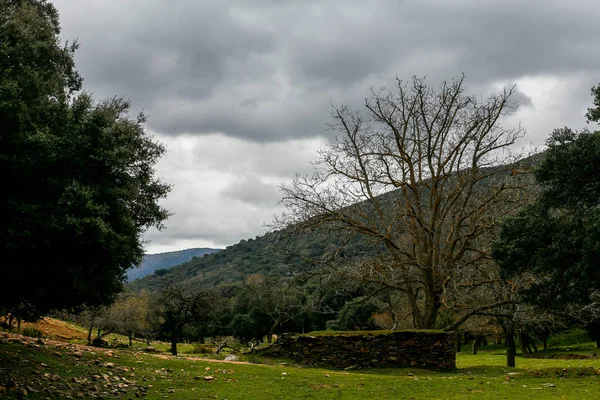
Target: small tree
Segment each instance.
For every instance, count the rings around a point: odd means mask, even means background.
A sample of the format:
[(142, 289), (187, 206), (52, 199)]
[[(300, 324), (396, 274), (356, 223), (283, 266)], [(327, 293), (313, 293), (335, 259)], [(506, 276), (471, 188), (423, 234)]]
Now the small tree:
[(177, 355), (177, 346), (178, 340), (184, 326), (194, 322), (200, 322), (206, 319), (214, 311), (213, 307), (216, 295), (211, 291), (195, 287), (190, 284), (177, 283), (169, 285), (161, 293), (158, 300), (161, 306), (162, 325), (163, 329), (170, 334), (171, 342), (171, 355)]
[(296, 318), (301, 315), (306, 311), (306, 295), (300, 290), (294, 286), (293, 282), (289, 279), (271, 276), (265, 277), (258, 275), (254, 275), (244, 280), (244, 288), (248, 296), (250, 308), (266, 315), (270, 318), (272, 324), (268, 333), (268, 342), (272, 343), (272, 337), (278, 327), (289, 321), (296, 321)]

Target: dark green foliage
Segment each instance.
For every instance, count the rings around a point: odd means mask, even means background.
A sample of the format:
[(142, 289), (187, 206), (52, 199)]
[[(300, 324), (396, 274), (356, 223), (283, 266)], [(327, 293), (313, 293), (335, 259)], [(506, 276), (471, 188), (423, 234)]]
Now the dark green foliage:
[(367, 301), (363, 302), (355, 303), (349, 303), (340, 311), (336, 320), (327, 321), (327, 328), (330, 330), (340, 331), (357, 330), (364, 330), (377, 329), (371, 318), (373, 313), (381, 311), (374, 303)]
[[(189, 284), (183, 284), (179, 283), (170, 285), (161, 292), (156, 300), (156, 305), (160, 310), (159, 312), (163, 321), (161, 330), (169, 335), (171, 343), (171, 351), (172, 355), (177, 355), (177, 343), (186, 328), (188, 336), (192, 336), (196, 340), (202, 337), (202, 324), (215, 319), (218, 312), (217, 301), (217, 297), (215, 293)], [(190, 330), (189, 325), (195, 325)]]
[(154, 271), (154, 274), (158, 276), (162, 276), (166, 274), (167, 274), (168, 270), (166, 269), (158, 269)]
[(246, 343), (250, 340), (256, 336), (257, 328), (256, 322), (252, 316), (248, 314), (237, 314), (232, 320), (229, 326), (231, 332), (234, 337), (245, 343)]
[(505, 223), (500, 238), (495, 247), (494, 255), (502, 268), (504, 275), (509, 278), (526, 275), (534, 278), (525, 291), (526, 300), (544, 307), (561, 310), (568, 304), (589, 305), (591, 295), (600, 288), (600, 186), (600, 132), (586, 132), (576, 133), (566, 128), (554, 131), (548, 142), (548, 149), (545, 159), (537, 170), (535, 175), (542, 188), (542, 194), (538, 200)]
[(118, 98), (96, 103), (88, 93), (76, 94), (82, 85), (72, 60), (76, 45), (60, 46), (58, 14), (52, 5), (42, 0), (16, 1), (0, 0), (0, 172), (5, 180), (5, 189), (0, 197), (0, 245), (8, 262), (2, 264), (0, 287), (0, 306), (6, 311), (18, 312), (25, 304), (32, 309), (28, 315), (39, 315), (50, 310), (109, 303), (121, 288), (126, 270), (133, 264), (139, 264), (143, 255), (141, 234), (151, 226), (159, 227), (169, 213), (158, 205), (158, 200), (164, 197), (170, 188), (155, 178), (154, 165), (166, 150), (143, 130), (144, 116), (133, 119), (128, 116), (129, 102)]
[[(248, 240), (243, 240), (216, 253), (201, 257), (197, 257), (183, 264), (170, 268), (163, 273), (150, 275), (130, 283), (129, 286), (135, 290), (147, 289), (153, 291), (157, 291), (171, 283), (184, 281), (192, 279), (198, 284), (213, 286), (241, 281), (246, 277), (256, 273), (267, 275), (294, 277), (323, 267), (327, 257), (337, 251), (343, 239), (339, 236), (329, 235), (322, 232), (313, 232), (309, 234), (288, 236), (286, 232), (273, 232)], [(357, 235), (348, 239), (343, 251), (335, 254), (337, 262), (349, 262), (354, 258), (377, 254), (379, 247), (366, 245), (364, 240)]]
[(592, 121), (595, 122), (600, 123), (600, 85), (594, 85), (591, 90), (591, 94), (593, 98), (593, 103), (594, 107), (588, 108), (586, 116), (588, 123)]

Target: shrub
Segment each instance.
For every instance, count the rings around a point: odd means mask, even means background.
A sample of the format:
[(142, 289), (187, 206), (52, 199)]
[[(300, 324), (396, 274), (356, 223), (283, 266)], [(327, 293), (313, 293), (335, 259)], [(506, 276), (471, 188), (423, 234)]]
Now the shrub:
[(193, 354), (214, 354), (215, 350), (215, 346), (204, 344), (199, 343), (195, 344), (193, 348), (186, 353)]
[(35, 327), (26, 327), (22, 330), (22, 334), (25, 336), (38, 338), (42, 338), (44, 335), (43, 331)]

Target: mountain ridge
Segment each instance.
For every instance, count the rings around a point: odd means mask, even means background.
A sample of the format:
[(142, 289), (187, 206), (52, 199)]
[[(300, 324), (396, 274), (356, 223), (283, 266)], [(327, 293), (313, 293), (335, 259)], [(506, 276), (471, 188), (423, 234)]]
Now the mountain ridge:
[(175, 251), (149, 254), (145, 254), (142, 262), (139, 267), (134, 266), (127, 271), (127, 281), (130, 282), (154, 273), (156, 270), (167, 269), (187, 262), (191, 260), (195, 257), (201, 257), (208, 254), (212, 254), (217, 252), (222, 249), (206, 248), (191, 248)]

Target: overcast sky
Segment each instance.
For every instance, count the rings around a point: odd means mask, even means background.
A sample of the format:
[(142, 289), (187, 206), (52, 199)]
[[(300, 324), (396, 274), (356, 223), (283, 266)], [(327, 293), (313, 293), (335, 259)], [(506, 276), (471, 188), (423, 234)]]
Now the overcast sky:
[(167, 230), (148, 232), (147, 252), (154, 253), (194, 247), (224, 247), (265, 232), (264, 224), (280, 211), (277, 185), (288, 181), (295, 174), (309, 173), (318, 149), (324, 146), (334, 133), (326, 130), (332, 104), (345, 103), (359, 107), (372, 87), (392, 86), (396, 76), (402, 79), (426, 75), (428, 81), (450, 80), (464, 73), (470, 92), (484, 96), (506, 85), (517, 84), (520, 109), (507, 123), (526, 127), (525, 144), (541, 145), (553, 128), (565, 126), (580, 128), (585, 126), (584, 112), (591, 103), (590, 87), (600, 81), (600, 8), (595, 0), (556, 1), (552, 0), (319, 0), (54, 0), (61, 17), (63, 39), (79, 39), (76, 63), (84, 79), (84, 88), (94, 93), (97, 100), (118, 95), (131, 99), (134, 110), (144, 110), (149, 117), (147, 130), (167, 145), (168, 153), (158, 165), (158, 175), (174, 187), (164, 205), (175, 213), (166, 223)]

